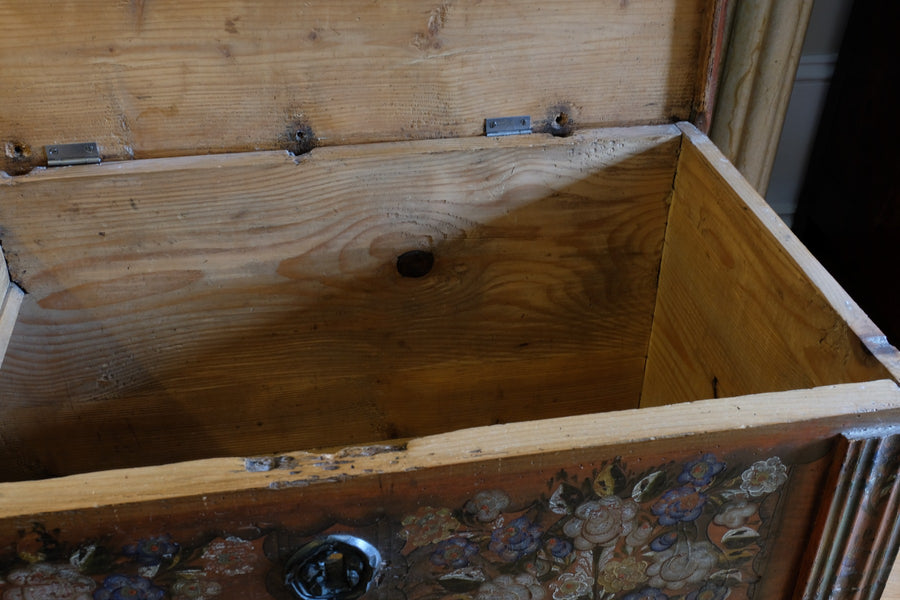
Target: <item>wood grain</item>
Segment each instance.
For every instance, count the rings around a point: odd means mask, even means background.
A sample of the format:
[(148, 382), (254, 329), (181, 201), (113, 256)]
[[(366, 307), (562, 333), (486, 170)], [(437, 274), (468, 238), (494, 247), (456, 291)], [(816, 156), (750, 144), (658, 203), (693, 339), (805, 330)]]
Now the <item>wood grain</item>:
[(0, 247), (0, 365), (1, 367), (13, 331), (23, 297), (23, 293), (19, 287), (11, 282), (2, 249)]
[(885, 377), (900, 378), (900, 354), (886, 342), (885, 337), (805, 249), (706, 137), (685, 123), (686, 136), (680, 159), (668, 224), (642, 402), (643, 406), (672, 402), (876, 379)]
[[(317, 149), (301, 159), (280, 152), (165, 159), (50, 170), (10, 179), (0, 187), (2, 239), (15, 278), (28, 291), (0, 377), (2, 434), (17, 451), (1, 460), (3, 477), (16, 478), (421, 435), (476, 425), (634, 407), (639, 398), (667, 208), (681, 132), (674, 126), (587, 131), (564, 139), (541, 134), (516, 138), (427, 141)], [(434, 252), (434, 271), (419, 279), (399, 277), (394, 262), (407, 250)], [(67, 452), (46, 442), (65, 438)]]
[(766, 0), (758, 2), (730, 2), (732, 24), (723, 68), (716, 95), (716, 105), (709, 136), (760, 194), (764, 195), (767, 189), (813, 4), (812, 0), (781, 2), (777, 0)]
[(689, 118), (693, 106), (705, 93), (708, 36), (716, 0), (648, 0), (641, 2), (561, 0), (549, 5), (532, 0), (510, 4), (464, 0), (424, 3), (412, 0), (387, 3), (315, 1), (289, 5), (276, 1), (125, 1), (74, 6), (42, 0), (19, 6), (0, 5), (2, 73), (0, 113), (0, 170), (18, 174), (46, 162), (42, 146), (53, 143), (96, 141), (105, 160), (308, 147), (382, 141), (481, 135), (485, 117), (530, 114), (539, 128), (549, 128), (562, 111), (579, 127), (660, 123)]
[[(513, 497), (536, 483), (543, 490), (563, 470), (587, 476), (612, 460), (648, 468), (661, 462), (691, 460), (710, 452), (722, 455), (744, 452), (744, 460), (760, 460), (775, 454), (791, 467), (779, 509), (770, 503), (761, 510), (778, 522), (779, 550), (801, 551), (808, 545), (816, 499), (826, 492), (822, 466), (843, 458), (832, 443), (836, 435), (856, 429), (896, 427), (900, 424), (900, 390), (893, 381), (883, 381), (790, 392), (480, 428), (413, 440), (403, 447), (379, 446), (345, 449), (324, 454), (298, 453), (266, 459), (214, 459), (174, 465), (86, 474), (52, 480), (0, 484), (0, 532), (2, 560), (7, 564), (11, 554), (32, 550), (29, 533), (37, 521), (59, 538), (64, 549), (88, 539), (114, 549), (137, 540), (168, 533), (178, 541), (204, 540), (233, 533), (257, 539), (268, 535), (296, 548), (321, 530), (359, 533), (389, 553), (399, 552), (397, 519), (424, 507), (462, 504), (477, 491), (503, 489)], [(758, 583), (763, 597), (785, 597), (803, 574), (791, 560), (776, 560), (772, 554), (757, 566), (765, 576)], [(281, 573), (277, 555), (266, 552), (272, 563), (265, 567)], [(265, 573), (258, 570), (247, 577), (259, 579)], [(402, 572), (404, 560), (395, 563)]]

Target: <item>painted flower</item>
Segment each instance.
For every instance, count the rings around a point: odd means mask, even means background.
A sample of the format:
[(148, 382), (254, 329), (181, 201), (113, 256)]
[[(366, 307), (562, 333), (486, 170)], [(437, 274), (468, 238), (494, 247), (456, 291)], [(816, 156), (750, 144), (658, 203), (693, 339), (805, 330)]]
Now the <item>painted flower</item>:
[(708, 582), (697, 590), (692, 592), (685, 597), (685, 600), (725, 600), (730, 594), (730, 588), (723, 586), (721, 586), (711, 582)]
[(597, 577), (597, 583), (607, 592), (616, 593), (626, 590), (631, 590), (647, 580), (646, 570), (648, 565), (647, 561), (638, 561), (633, 556), (629, 556), (624, 559), (611, 561), (605, 564)]
[(136, 543), (123, 547), (123, 554), (142, 565), (150, 566), (159, 565), (165, 562), (171, 562), (180, 550), (180, 546), (176, 543), (167, 535), (155, 537), (141, 540)]
[(629, 534), (634, 527), (634, 520), (638, 511), (638, 504), (631, 498), (624, 500), (616, 496), (608, 496), (598, 500), (594, 500), (583, 503), (575, 511), (573, 517), (564, 525), (564, 533), (573, 540), (575, 548), (581, 550), (588, 550), (594, 547), (612, 544), (621, 536)]
[(630, 593), (623, 597), (622, 600), (667, 600), (670, 598), (659, 589), (651, 587), (647, 587), (639, 591)]
[(668, 490), (651, 508), (652, 513), (657, 516), (660, 524), (664, 526), (669, 526), (681, 522), (688, 522), (696, 520), (702, 513), (707, 497), (695, 487), (691, 485), (686, 485), (681, 487)]
[(419, 547), (450, 538), (455, 530), (459, 528), (460, 524), (452, 515), (450, 510), (446, 508), (435, 509), (430, 507), (422, 507), (413, 515), (406, 516), (400, 524), (404, 527), (400, 532), (401, 536), (414, 546)]
[(232, 576), (247, 574), (255, 570), (258, 557), (255, 546), (252, 542), (235, 537), (214, 540), (207, 545), (202, 555), (203, 569), (206, 573), (217, 575)]
[(107, 577), (100, 588), (94, 591), (93, 600), (161, 600), (166, 595), (164, 590), (155, 586), (148, 578), (116, 574)]
[(97, 586), (93, 580), (80, 574), (77, 570), (69, 565), (59, 565), (43, 563), (38, 563), (19, 569), (13, 570), (7, 575), (6, 582), (9, 586), (3, 593), (2, 600), (40, 600), (44, 599), (91, 600), (91, 594)]
[(172, 597), (176, 600), (208, 600), (221, 594), (222, 590), (222, 586), (216, 581), (207, 580), (204, 573), (187, 571), (178, 573), (177, 580), (172, 586), (170, 590)]
[(592, 584), (590, 578), (582, 572), (574, 573), (568, 572), (562, 574), (554, 581), (549, 584), (552, 594), (553, 600), (577, 600), (583, 598), (590, 597), (592, 592)]
[(558, 537), (550, 537), (545, 542), (544, 546), (548, 553), (555, 558), (560, 559), (566, 558), (574, 549), (572, 542), (566, 539)]
[(695, 542), (686, 541), (678, 543), (671, 548), (655, 555), (654, 562), (647, 569), (647, 573), (650, 577), (649, 585), (661, 589), (679, 590), (690, 584), (696, 584), (706, 579), (717, 562), (717, 551), (713, 545), (708, 542)]
[(779, 457), (772, 457), (764, 461), (758, 461), (742, 473), (741, 489), (754, 497), (760, 496), (774, 491), (788, 480), (786, 469)]
[(747, 519), (756, 513), (758, 506), (754, 503), (750, 503), (744, 496), (731, 501), (722, 506), (714, 518), (714, 523), (723, 526), (733, 529), (741, 527), (746, 523)]
[(507, 508), (510, 502), (509, 498), (503, 491), (497, 490), (480, 491), (470, 500), (466, 504), (464, 508), (466, 513), (474, 515), (478, 521), (485, 522), (490, 522), (494, 520), (499, 516), (501, 512)]
[(440, 542), (431, 556), (431, 562), (438, 566), (460, 569), (469, 565), (469, 558), (477, 553), (479, 549), (477, 545), (462, 537), (456, 537)]
[(697, 487), (703, 487), (707, 486), (711, 483), (715, 476), (722, 472), (727, 465), (723, 462), (719, 462), (713, 454), (706, 454), (698, 459), (687, 463), (677, 480), (680, 483), (693, 485)]
[(546, 593), (535, 577), (529, 574), (503, 575), (481, 585), (474, 600), (544, 600)]
[(677, 540), (677, 533), (673, 531), (669, 531), (658, 536), (650, 542), (650, 549), (656, 552), (661, 552), (670, 548)]
[(638, 548), (644, 546), (649, 540), (653, 533), (653, 526), (647, 521), (642, 521), (639, 526), (635, 527), (626, 537), (626, 544), (632, 548)]
[(514, 562), (536, 551), (541, 545), (541, 538), (542, 532), (541, 528), (533, 523), (524, 515), (506, 524), (493, 529), (489, 548), (502, 559), (509, 562)]

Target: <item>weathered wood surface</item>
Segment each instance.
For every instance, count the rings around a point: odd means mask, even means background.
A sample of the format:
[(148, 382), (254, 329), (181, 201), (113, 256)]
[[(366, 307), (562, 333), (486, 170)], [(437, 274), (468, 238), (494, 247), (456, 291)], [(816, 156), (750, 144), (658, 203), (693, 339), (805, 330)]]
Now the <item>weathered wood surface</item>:
[[(377, 597), (396, 597), (402, 589), (408, 598), (433, 597), (434, 578), (448, 570), (430, 558), (442, 541), (468, 531), (487, 527), (487, 538), (466, 537), (473, 544), (493, 543), (479, 554), (466, 555), (491, 578), (499, 561), (506, 572), (525, 572), (541, 560), (552, 560), (548, 548), (526, 544), (521, 561), (513, 561), (503, 552), (503, 530), (520, 517), (537, 526), (526, 534), (562, 543), (572, 534), (573, 503), (601, 502), (604, 506), (636, 500), (635, 528), (614, 532), (614, 543), (590, 541), (596, 551), (592, 569), (609, 562), (623, 561), (622, 573), (634, 572), (604, 598), (621, 598), (638, 585), (656, 586), (653, 564), (666, 552), (658, 549), (627, 569), (625, 555), (669, 529), (700, 555), (718, 555), (714, 564), (699, 559), (686, 574), (671, 578), (669, 571), (658, 587), (673, 586), (668, 592), (687, 593), (709, 583), (707, 589), (731, 588), (731, 597), (785, 598), (805, 574), (798, 567), (811, 538), (814, 518), (829, 501), (829, 467), (843, 461), (847, 450), (834, 442), (841, 435), (900, 424), (900, 391), (894, 382), (883, 381), (501, 426), (492, 426), (409, 441), (404, 447), (370, 446), (322, 454), (299, 453), (267, 458), (224, 458), (150, 468), (94, 473), (53, 480), (0, 484), (0, 533), (6, 587), (15, 593), (28, 586), (21, 574), (47, 565), (43, 583), (61, 580), (86, 587), (105, 585), (108, 572), (130, 573), (171, 592), (182, 578), (217, 583), (229, 594), (264, 599), (283, 584), (284, 560), (315, 535), (338, 531), (357, 534), (375, 544), (392, 562)], [(666, 505), (677, 487), (694, 485), (701, 495), (709, 495), (699, 520)], [(481, 520), (475, 516), (494, 504), (469, 505), (472, 498), (508, 500), (494, 507), (507, 525)], [(246, 568), (227, 571), (212, 549), (242, 552)], [(539, 585), (550, 595), (557, 574), (579, 565), (561, 558)], [(674, 469), (659, 485), (646, 482), (632, 490), (630, 483), (643, 476)], [(746, 503), (721, 501), (731, 492), (744, 492)], [(777, 543), (758, 543), (746, 526), (764, 538), (774, 535)], [(683, 526), (668, 526), (662, 516), (683, 519)], [(607, 585), (604, 573), (594, 574), (598, 585)]]
[(758, 192), (764, 196), (767, 189), (813, 4), (813, 0), (798, 0), (790, 2), (765, 0), (753, 2), (730, 2), (731, 20), (730, 34), (720, 79), (715, 95), (716, 103), (709, 136)]
[[(49, 170), (6, 180), (0, 187), (0, 225), (12, 274), (27, 292), (0, 376), (2, 477), (25, 478), (204, 457), (278, 451), (428, 434), (468, 426), (634, 407), (638, 405), (672, 178), (681, 136), (676, 126), (584, 131), (566, 139), (547, 135), (412, 142), (319, 149), (299, 159), (277, 152), (127, 162)], [(398, 276), (396, 258), (407, 250), (432, 250), (436, 264), (429, 275), (416, 279)]]
[(472, 0), (376, 2), (279, 2), (140, 0), (66, 5), (42, 0), (24, 4), (1, 4), (0, 73), (0, 169), (14, 174), (46, 162), (42, 146), (53, 143), (97, 141), (105, 159), (125, 159), (414, 139), (480, 135), (485, 117), (530, 114), (540, 128), (551, 128), (560, 112), (581, 127), (659, 123), (688, 118), (707, 89), (710, 33), (716, 0), (647, 0), (640, 2), (560, 0), (552, 4), (531, 0), (507, 4)]
[(900, 379), (900, 354), (889, 345), (881, 333), (705, 136), (689, 125), (681, 125), (687, 131), (681, 152), (668, 223), (642, 401), (643, 406), (674, 402), (887, 378)]

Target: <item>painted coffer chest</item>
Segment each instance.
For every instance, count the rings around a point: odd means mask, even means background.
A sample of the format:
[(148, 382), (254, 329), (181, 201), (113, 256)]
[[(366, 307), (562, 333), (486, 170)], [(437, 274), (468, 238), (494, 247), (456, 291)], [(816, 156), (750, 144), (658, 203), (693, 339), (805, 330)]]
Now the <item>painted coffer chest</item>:
[(708, 0), (500, 2), (143, 2), (0, 4), (5, 29), (0, 97), (0, 237), (6, 264), (0, 284), (0, 475), (0, 599), (15, 598), (381, 598), (464, 600), (878, 598), (897, 549), (900, 356), (701, 132), (710, 119), (721, 62), (726, 5)]

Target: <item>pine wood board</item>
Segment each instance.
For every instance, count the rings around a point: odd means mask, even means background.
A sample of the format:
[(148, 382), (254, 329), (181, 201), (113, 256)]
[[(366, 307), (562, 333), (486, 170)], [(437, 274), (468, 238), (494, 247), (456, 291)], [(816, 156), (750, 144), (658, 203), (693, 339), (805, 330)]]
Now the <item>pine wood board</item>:
[(689, 125), (682, 125), (685, 131), (668, 223), (641, 405), (755, 393), (900, 376), (900, 355), (851, 299), (806, 250), (708, 139)]
[[(739, 436), (760, 431), (831, 436), (843, 431), (897, 427), (900, 417), (900, 390), (892, 380), (870, 382), (702, 401), (680, 404), (472, 428), (415, 439), (317, 451), (290, 452), (277, 456), (215, 458), (156, 466), (94, 472), (44, 480), (0, 483), (0, 521), (45, 514), (113, 507), (136, 514), (150, 504), (196, 503), (202, 495), (209, 501), (224, 494), (321, 486), (348, 479), (375, 478), (387, 474), (413, 473), (423, 469), (444, 468), (461, 473), (486, 460), (504, 460), (580, 452), (588, 448), (642, 448), (682, 444), (701, 449), (711, 436)], [(304, 471), (291, 487), (276, 482), (291, 482), (290, 470)], [(286, 469), (278, 464), (294, 465)]]
[[(2, 460), (4, 478), (27, 478), (107, 468), (423, 435), (459, 427), (634, 407), (639, 397), (672, 177), (681, 136), (676, 126), (583, 131), (569, 138), (535, 135), (516, 138), (424, 141), (317, 149), (302, 158), (276, 152), (125, 162), (33, 172), (0, 184), (2, 236), (13, 277), (27, 292), (0, 377), (4, 405), (1, 431), (11, 449)], [(395, 257), (412, 249), (434, 251), (435, 269), (421, 280), (399, 277)], [(46, 440), (66, 438), (66, 453)]]
[(197, 2), (122, 0), (113, 3), (64, 5), (43, 0), (23, 6), (0, 5), (5, 34), (0, 42), (4, 84), (0, 93), (0, 170), (18, 174), (46, 162), (42, 146), (53, 143), (96, 141), (105, 160), (276, 149), (413, 139), (474, 136), (483, 133), (484, 118), (531, 114), (538, 128), (550, 128), (561, 113), (580, 127), (661, 123), (687, 118), (705, 95), (710, 78), (709, 44), (718, 3), (713, 0), (651, 0), (640, 2), (596, 2), (589, 0), (562, 0), (550, 6), (531, 0), (509, 4), (461, 0), (425, 3), (410, 0), (388, 3), (315, 1), (286, 6), (281, 2)]

